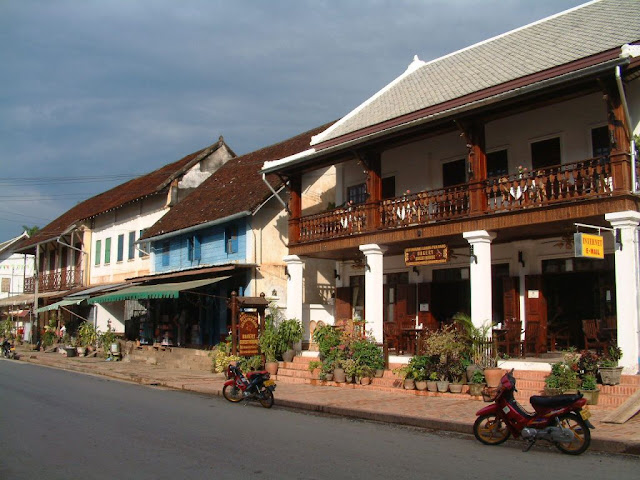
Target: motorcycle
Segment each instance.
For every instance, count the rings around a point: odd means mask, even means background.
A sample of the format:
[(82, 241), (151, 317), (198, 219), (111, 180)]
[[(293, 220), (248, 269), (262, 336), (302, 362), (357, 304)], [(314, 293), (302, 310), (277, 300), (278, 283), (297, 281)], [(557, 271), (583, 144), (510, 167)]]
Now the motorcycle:
[(275, 382), (270, 379), (270, 375), (266, 370), (250, 372), (245, 376), (239, 367), (233, 365), (229, 365), (226, 374), (228, 379), (224, 384), (222, 392), (225, 399), (233, 403), (239, 402), (243, 400), (250, 400), (257, 399), (264, 408), (271, 408), (274, 402), (274, 397), (273, 392), (276, 387)]
[(539, 439), (551, 442), (564, 454), (579, 455), (588, 449), (591, 437), (590, 430), (595, 428), (589, 421), (591, 414), (586, 405), (587, 400), (581, 394), (548, 396), (532, 396), (529, 401), (536, 412), (528, 413), (514, 398), (516, 382), (512, 370), (503, 376), (497, 388), (484, 387), (483, 399), (488, 402), (495, 402), (476, 412), (477, 418), (472, 429), (477, 440), (486, 445), (500, 445), (512, 435), (516, 438), (523, 438), (528, 443), (522, 450), (527, 452)]
[(11, 345), (11, 343), (7, 340), (5, 340), (2, 344), (2, 354), (5, 358), (10, 359), (15, 359), (16, 357), (16, 353), (15, 346)]

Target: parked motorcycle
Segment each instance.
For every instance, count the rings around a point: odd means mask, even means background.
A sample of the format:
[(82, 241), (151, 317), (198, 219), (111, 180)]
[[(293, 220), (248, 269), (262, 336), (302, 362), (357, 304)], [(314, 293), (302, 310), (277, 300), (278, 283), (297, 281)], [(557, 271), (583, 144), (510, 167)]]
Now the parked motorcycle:
[(521, 437), (528, 442), (523, 451), (528, 451), (538, 439), (551, 442), (564, 454), (578, 455), (587, 450), (590, 444), (590, 429), (594, 428), (588, 419), (591, 415), (582, 394), (548, 396), (532, 396), (529, 401), (536, 412), (530, 414), (514, 400), (515, 384), (513, 369), (502, 377), (499, 387), (495, 388), (484, 387), (483, 400), (494, 403), (476, 412), (477, 417), (473, 429), (475, 437), (481, 442), (488, 445), (500, 445), (512, 435), (516, 438)]
[(271, 408), (274, 402), (274, 397), (273, 392), (276, 387), (275, 382), (270, 379), (270, 375), (266, 370), (260, 371), (250, 372), (245, 376), (239, 367), (230, 364), (227, 370), (227, 380), (224, 384), (222, 392), (225, 399), (231, 402), (236, 403), (245, 400), (257, 399), (264, 408)]
[(15, 346), (11, 345), (11, 343), (7, 340), (5, 340), (2, 344), (2, 354), (5, 358), (10, 359), (15, 359), (16, 357), (16, 353)]

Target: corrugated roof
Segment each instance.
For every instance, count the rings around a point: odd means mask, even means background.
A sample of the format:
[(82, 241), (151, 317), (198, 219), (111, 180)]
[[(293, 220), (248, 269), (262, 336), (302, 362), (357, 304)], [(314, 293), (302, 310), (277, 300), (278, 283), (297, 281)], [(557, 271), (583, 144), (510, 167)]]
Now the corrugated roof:
[[(271, 196), (271, 192), (262, 180), (260, 169), (265, 161), (286, 157), (302, 151), (308, 148), (311, 137), (326, 129), (329, 123), (281, 142), (229, 160), (195, 190), (147, 230), (143, 238), (149, 238), (229, 217), (240, 212), (253, 211)], [(283, 185), (279, 177), (273, 175), (266, 177), (275, 189)]]
[(40, 230), (34, 235), (20, 244), (18, 248), (23, 249), (54, 238), (60, 235), (76, 223), (151, 195), (165, 193), (172, 179), (192, 166), (202, 154), (211, 153), (224, 144), (222, 136), (219, 141), (209, 147), (190, 154), (177, 161), (164, 166), (148, 174), (138, 177), (84, 201), (72, 208)]
[(476, 92), (610, 50), (640, 40), (640, 0), (600, 0), (580, 6), (466, 48), (422, 65), (414, 65), (415, 70), (406, 72), (324, 132), (313, 139), (312, 144), (322, 143), (378, 124)]

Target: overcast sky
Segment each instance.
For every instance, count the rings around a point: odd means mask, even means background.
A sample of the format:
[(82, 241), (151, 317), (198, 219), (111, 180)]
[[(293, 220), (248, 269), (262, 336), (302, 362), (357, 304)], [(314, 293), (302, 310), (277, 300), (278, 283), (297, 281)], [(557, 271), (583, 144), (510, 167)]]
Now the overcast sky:
[(153, 170), (213, 143), (221, 134), (236, 153), (241, 154), (272, 144), (344, 115), (404, 71), (415, 54), (427, 61), (585, 2), (578, 0), (333, 0), (250, 0), (0, 0), (0, 242), (20, 234), (22, 225), (42, 227), (79, 202), (136, 176)]

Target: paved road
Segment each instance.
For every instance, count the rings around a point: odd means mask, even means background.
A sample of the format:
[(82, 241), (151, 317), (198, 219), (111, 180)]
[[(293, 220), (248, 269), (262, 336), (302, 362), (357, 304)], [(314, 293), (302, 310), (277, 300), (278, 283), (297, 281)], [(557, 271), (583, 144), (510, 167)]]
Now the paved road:
[(539, 449), (525, 454), (513, 446), (485, 447), (470, 439), (432, 434), (420, 430), (299, 413), (275, 407), (270, 410), (251, 404), (247, 406), (230, 404), (221, 398), (147, 387), (17, 362), (0, 361), (0, 478), (15, 479), (217, 479), (312, 479), (470, 478), (566, 479), (579, 478), (636, 478), (640, 463), (636, 458), (590, 454), (572, 458), (547, 449)]

